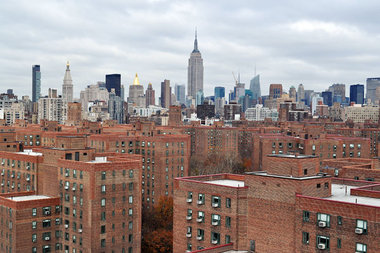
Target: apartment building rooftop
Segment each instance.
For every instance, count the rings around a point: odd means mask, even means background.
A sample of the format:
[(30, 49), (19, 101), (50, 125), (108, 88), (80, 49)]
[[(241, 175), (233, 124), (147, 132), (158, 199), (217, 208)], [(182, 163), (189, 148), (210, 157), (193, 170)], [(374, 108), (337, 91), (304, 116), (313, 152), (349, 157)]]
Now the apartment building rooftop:
[(380, 190), (380, 185), (378, 184), (366, 186), (353, 186), (341, 184), (331, 184), (331, 191), (332, 193), (330, 197), (325, 198), (325, 199), (343, 202), (352, 203), (371, 206), (380, 207), (380, 191), (373, 190), (378, 187)]
[(39, 152), (35, 152), (31, 149), (26, 149), (21, 152), (16, 152), (16, 154), (28, 155), (33, 156), (42, 156), (43, 154)]
[(233, 180), (225, 179), (223, 180), (215, 180), (207, 181), (204, 183), (214, 184), (223, 186), (238, 187), (244, 187), (244, 181), (237, 180)]
[(9, 199), (13, 201), (19, 202), (20, 201), (25, 201), (36, 200), (47, 199), (51, 198), (51, 197), (43, 195), (28, 195), (24, 196), (15, 196), (7, 197), (7, 199)]

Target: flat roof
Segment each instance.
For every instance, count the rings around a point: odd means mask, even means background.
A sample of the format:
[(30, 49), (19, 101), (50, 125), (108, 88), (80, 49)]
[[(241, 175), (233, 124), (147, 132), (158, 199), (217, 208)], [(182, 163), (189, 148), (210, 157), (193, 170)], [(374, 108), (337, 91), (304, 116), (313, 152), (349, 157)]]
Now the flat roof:
[(22, 152), (17, 152), (15, 153), (19, 154), (34, 156), (42, 156), (43, 154), (38, 152), (34, 152), (30, 149), (26, 149)]
[(234, 180), (222, 179), (224, 180), (217, 180), (205, 181), (205, 183), (215, 184), (223, 186), (240, 187), (244, 187), (244, 181)]
[(7, 197), (7, 199), (10, 199), (14, 201), (25, 201), (36, 200), (47, 199), (51, 198), (51, 197), (43, 195), (28, 195), (26, 196), (19, 196), (11, 197)]
[(324, 174), (309, 176), (296, 177), (285, 175), (269, 174), (265, 171), (259, 171), (255, 172), (247, 172), (244, 174), (251, 175), (255, 175), (271, 177), (282, 178), (287, 179), (304, 180), (320, 178), (325, 177), (327, 176), (322, 175)]
[(336, 201), (340, 201), (344, 202), (351, 203), (366, 205), (378, 207), (380, 207), (380, 199), (376, 198), (365, 197), (359, 196), (351, 196), (350, 194), (350, 190), (352, 189), (359, 188), (359, 186), (351, 186), (340, 184), (332, 184), (331, 189), (332, 195), (329, 197), (323, 199), (327, 199)]
[(308, 155), (299, 155), (283, 154), (270, 154), (267, 156), (272, 157), (290, 158), (302, 159), (307, 158), (315, 158), (318, 156)]

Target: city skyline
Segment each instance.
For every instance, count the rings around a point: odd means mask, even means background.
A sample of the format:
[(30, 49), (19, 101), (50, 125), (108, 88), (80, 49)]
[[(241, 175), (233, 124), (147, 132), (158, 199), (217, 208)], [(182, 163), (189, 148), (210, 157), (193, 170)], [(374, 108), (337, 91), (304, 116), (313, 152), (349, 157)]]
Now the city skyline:
[(0, 30), (4, 36), (0, 48), (2, 54), (0, 76), (3, 90), (10, 86), (14, 87), (15, 93), (24, 95), (31, 95), (31, 78), (30, 67), (36, 64), (41, 65), (41, 93), (46, 94), (48, 87), (60, 89), (62, 82), (62, 71), (65, 61), (70, 60), (75, 84), (74, 91), (75, 97), (88, 85), (104, 80), (105, 73), (121, 73), (123, 77), (122, 82), (126, 87), (133, 82), (134, 74), (139, 73), (141, 83), (145, 88), (150, 81), (155, 90), (159, 90), (160, 82), (167, 78), (173, 83), (186, 83), (188, 54), (192, 47), (194, 27), (198, 26), (198, 38), (204, 60), (205, 72), (204, 90), (206, 95), (212, 94), (214, 86), (225, 86), (227, 91), (233, 89), (234, 81), (231, 72), (240, 72), (243, 81), (247, 86), (254, 73), (254, 66), (257, 65), (257, 73), (261, 75), (262, 93), (267, 94), (270, 83), (282, 83), (285, 90), (292, 85), (304, 84), (306, 88), (321, 91), (333, 83), (344, 83), (348, 85), (359, 83), (364, 84), (367, 77), (378, 77), (379, 62), (376, 53), (380, 48), (376, 43), (378, 16), (372, 15), (379, 5), (374, 1), (359, 3), (350, 2), (342, 8), (339, 4), (328, 2), (328, 10), (321, 4), (310, 5), (299, 1), (292, 1), (288, 6), (277, 6), (274, 10), (272, 3), (231, 3), (222, 1), (217, 4), (197, 1), (153, 1), (138, 3), (128, 3), (116, 1), (109, 3), (95, 2), (92, 6), (82, 3), (49, 1), (36, 10), (30, 2), (9, 3), (5, 2), (0, 3), (2, 25)]

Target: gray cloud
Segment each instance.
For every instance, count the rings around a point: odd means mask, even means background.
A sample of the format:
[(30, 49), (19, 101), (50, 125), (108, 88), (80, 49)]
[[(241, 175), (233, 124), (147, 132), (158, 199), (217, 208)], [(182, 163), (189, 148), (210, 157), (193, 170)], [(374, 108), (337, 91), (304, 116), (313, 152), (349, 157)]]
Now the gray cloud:
[(122, 0), (102, 1), (98, 0), (64, 1), (0, 1), (0, 8), (0, 92), (12, 87), (18, 95), (31, 94), (31, 65), (40, 63), (42, 74), (42, 90), (44, 94), (49, 87), (61, 88), (66, 61), (70, 60), (76, 95), (87, 85), (103, 79), (106, 73), (122, 73), (122, 83), (127, 86), (133, 82), (134, 73), (139, 73), (141, 84), (153, 83), (155, 89), (159, 91), (161, 81), (166, 78), (173, 83), (187, 83), (187, 61), (193, 45), (194, 27), (198, 27), (199, 46), (204, 60), (205, 72), (205, 94), (211, 95), (215, 85), (225, 85), (228, 90), (233, 88), (232, 71), (241, 73), (241, 80), (247, 84), (254, 73), (255, 63), (262, 79), (262, 93), (267, 94), (269, 83), (283, 83), (285, 88), (302, 83), (306, 89), (324, 90), (329, 85), (336, 82), (349, 84), (364, 83), (366, 78), (379, 75), (379, 33), (377, 25), (380, 21), (378, 1), (339, 0), (335, 1), (303, 1), (299, 0), (279, 1), (200, 1), (128, 1)]

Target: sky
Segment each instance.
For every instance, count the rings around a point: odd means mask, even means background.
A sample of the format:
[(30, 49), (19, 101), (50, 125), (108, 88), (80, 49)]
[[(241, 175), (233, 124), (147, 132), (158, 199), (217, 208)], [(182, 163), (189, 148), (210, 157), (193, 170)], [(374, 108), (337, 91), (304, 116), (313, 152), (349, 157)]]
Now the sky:
[(46, 96), (48, 88), (56, 88), (61, 91), (67, 61), (69, 61), (74, 85), (74, 97), (79, 97), (79, 92), (88, 85), (105, 80), (105, 74), (120, 73), (128, 96), (128, 87), (133, 81), (136, 72), (139, 76), (140, 82), (145, 88), (150, 81), (159, 96), (161, 81), (169, 79), (173, 88), (175, 83), (187, 85), (187, 69), (188, 59), (193, 48), (195, 26), (198, 31), (198, 43), (204, 62), (204, 95), (213, 95), (214, 86), (226, 86), (226, 93), (234, 87), (233, 71), (249, 88), (249, 82), (255, 73), (260, 74), (262, 94), (267, 95), (270, 83), (281, 83), (286, 91), (292, 85), (304, 84), (305, 89), (324, 90), (334, 83), (346, 83), (346, 95), (350, 84), (365, 83), (366, 78), (380, 76), (380, 14), (380, 0), (319, 0), (315, 1), (295, 0), (274, 1), (212, 0), (208, 1), (196, 0), (60, 0), (19, 0), (15, 1), (0, 1), (0, 93), (12, 87), (17, 95), (31, 95), (31, 69), (34, 64), (41, 64), (42, 82), (41, 93)]

